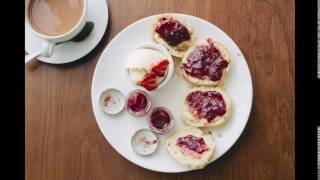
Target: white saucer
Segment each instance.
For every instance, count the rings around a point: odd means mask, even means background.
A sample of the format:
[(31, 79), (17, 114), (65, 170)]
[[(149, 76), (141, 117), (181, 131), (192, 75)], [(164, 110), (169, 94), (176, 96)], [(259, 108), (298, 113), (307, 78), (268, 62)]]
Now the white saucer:
[[(108, 22), (108, 8), (106, 0), (90, 0), (86, 2), (88, 3), (87, 21), (91, 21), (94, 22), (94, 28), (90, 35), (80, 42), (74, 43), (76, 42), (67, 42), (59, 45), (55, 47), (55, 50), (53, 54), (50, 58), (38, 57), (37, 59), (44, 62), (54, 64), (62, 64), (71, 62), (77, 60), (81, 58), (87, 54), (92, 51), (102, 38), (106, 30)], [(28, 54), (34, 53), (38, 51), (41, 47), (42, 39), (34, 35), (29, 29), (29, 27), (25, 26), (25, 49)]]

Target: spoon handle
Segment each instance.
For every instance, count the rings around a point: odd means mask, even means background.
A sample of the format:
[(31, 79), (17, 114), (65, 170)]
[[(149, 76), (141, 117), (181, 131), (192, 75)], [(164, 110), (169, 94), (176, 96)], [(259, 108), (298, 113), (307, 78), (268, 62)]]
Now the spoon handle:
[(25, 64), (26, 64), (31, 60), (35, 58), (41, 54), (41, 51), (37, 52), (33, 54), (30, 54), (25, 56)]

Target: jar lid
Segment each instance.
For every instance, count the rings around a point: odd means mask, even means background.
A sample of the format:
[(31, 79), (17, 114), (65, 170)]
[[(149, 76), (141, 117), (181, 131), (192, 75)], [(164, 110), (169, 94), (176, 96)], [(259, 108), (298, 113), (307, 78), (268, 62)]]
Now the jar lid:
[(131, 141), (131, 145), (133, 149), (137, 154), (144, 155), (149, 155), (153, 153), (154, 153), (158, 146), (158, 138), (153, 132), (148, 129), (141, 129), (137, 131), (136, 131), (132, 137)]
[(108, 89), (107, 89), (101, 93), (99, 102), (101, 110), (104, 112), (112, 115), (117, 114), (122, 111), (122, 110), (124, 107), (124, 97), (122, 93), (119, 90), (112, 88)]

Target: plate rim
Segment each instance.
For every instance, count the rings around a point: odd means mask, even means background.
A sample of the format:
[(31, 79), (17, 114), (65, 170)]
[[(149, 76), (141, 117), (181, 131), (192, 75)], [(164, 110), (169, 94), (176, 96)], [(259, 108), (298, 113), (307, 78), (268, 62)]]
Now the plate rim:
[[(125, 27), (117, 34), (113, 37), (104, 49), (99, 58), (97, 63), (96, 64), (92, 78), (91, 91), (91, 97), (92, 109), (94, 113), (95, 120), (98, 125), (99, 129), (103, 136), (114, 150), (118, 153), (124, 158), (134, 164), (145, 169), (147, 169), (155, 172), (168, 173), (183, 173), (187, 172), (194, 171), (193, 169), (189, 169), (182, 171), (165, 171), (153, 169), (150, 169), (150, 168), (137, 163), (135, 161), (131, 160), (131, 158), (124, 155), (120, 152), (110, 143), (108, 139), (104, 134), (101, 129), (101, 126), (97, 118), (94, 107), (94, 96), (93, 92), (94, 84), (94, 79), (96, 79), (97, 69), (97, 67), (101, 64), (102, 60), (101, 60), (104, 56), (107, 50), (113, 42), (117, 39), (124, 33), (126, 29), (128, 29), (144, 20), (154, 18), (154, 17), (167, 13), (159, 13), (161, 14), (156, 14), (142, 18), (130, 24)], [(222, 155), (207, 165), (208, 166), (215, 161), (219, 159), (229, 151), (235, 144), (243, 133), (247, 125), (252, 111), (253, 97), (253, 84), (251, 72), (248, 64), (247, 61), (240, 48), (228, 34), (220, 28), (214, 24), (206, 20), (199, 17), (187, 14), (181, 13), (170, 13), (179, 16), (184, 16), (202, 21), (217, 29), (225, 34), (231, 42), (235, 44), (240, 53), (244, 59), (245, 65), (249, 74), (249, 88), (250, 92), (248, 94), (250, 100), (249, 105), (248, 112), (245, 112), (244, 115), (246, 120), (241, 129), (241, 131), (238, 131), (237, 135), (230, 147), (227, 148), (222, 154)]]

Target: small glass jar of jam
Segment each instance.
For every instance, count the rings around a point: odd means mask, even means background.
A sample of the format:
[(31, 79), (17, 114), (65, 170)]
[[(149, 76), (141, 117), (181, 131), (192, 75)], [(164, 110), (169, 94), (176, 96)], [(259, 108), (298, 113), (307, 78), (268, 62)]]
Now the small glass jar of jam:
[(152, 109), (147, 121), (148, 121), (148, 124), (151, 130), (157, 133), (164, 133), (169, 131), (173, 126), (173, 117), (171, 113), (167, 108), (163, 107), (156, 107)]
[(125, 106), (127, 111), (131, 114), (135, 116), (142, 116), (146, 114), (149, 110), (151, 106), (151, 100), (147, 93), (141, 90), (135, 90), (131, 92), (130, 92), (127, 97), (126, 100), (126, 104)]

